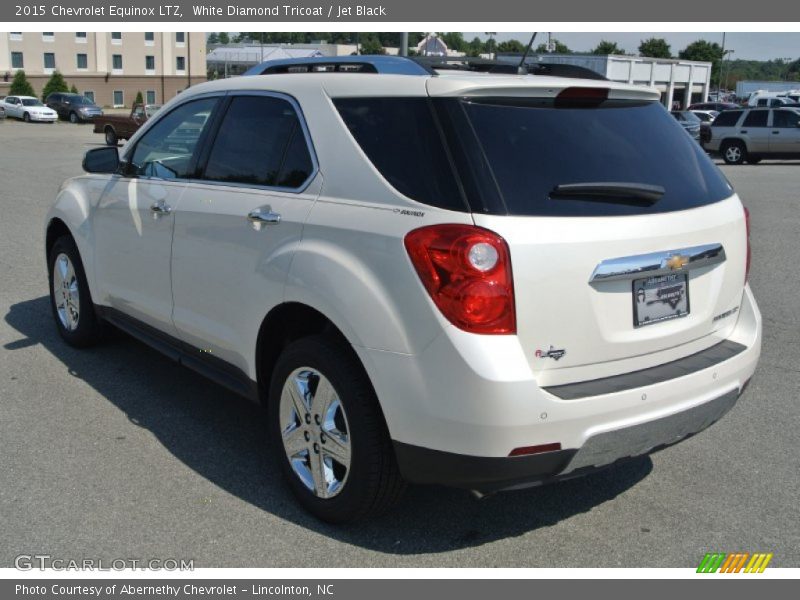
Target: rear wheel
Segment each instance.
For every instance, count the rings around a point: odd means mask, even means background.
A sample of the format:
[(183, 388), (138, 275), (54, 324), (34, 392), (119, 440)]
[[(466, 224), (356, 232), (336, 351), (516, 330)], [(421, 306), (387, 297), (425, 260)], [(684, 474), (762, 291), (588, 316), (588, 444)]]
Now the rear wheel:
[(277, 361), (271, 380), (268, 404), (271, 444), (291, 491), (306, 510), (324, 521), (339, 523), (365, 518), (383, 512), (395, 502), (404, 488), (388, 433), (372, 386), (350, 347), (333, 337), (320, 335), (300, 339), (286, 347)]
[(97, 318), (83, 267), (75, 241), (69, 236), (62, 236), (56, 240), (48, 256), (50, 295), (51, 306), (59, 334), (70, 345), (78, 347), (90, 346), (98, 341), (102, 332), (101, 324)]
[(724, 143), (721, 152), (723, 159), (727, 164), (737, 165), (741, 164), (745, 161), (747, 153), (744, 143), (740, 141), (730, 141)]
[(118, 138), (113, 128), (109, 127), (105, 127), (105, 140), (107, 145), (112, 146), (116, 146), (118, 142)]

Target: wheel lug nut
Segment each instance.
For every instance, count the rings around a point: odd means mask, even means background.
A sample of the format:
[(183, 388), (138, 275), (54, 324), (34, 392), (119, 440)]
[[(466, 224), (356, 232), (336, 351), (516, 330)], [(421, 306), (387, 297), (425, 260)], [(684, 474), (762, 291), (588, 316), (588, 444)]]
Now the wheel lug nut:
[(315, 443), (314, 442), (313, 449), (315, 454), (319, 454), (320, 449), (319, 444)]
[(307, 430), (305, 433), (304, 431), (304, 437), (306, 441), (310, 441), (310, 434)]
[(315, 415), (314, 417), (316, 425), (320, 425), (321, 421), (321, 420), (319, 415)]
[(311, 421), (310, 414), (307, 413), (305, 416), (305, 422), (308, 424), (310, 424)]
[(323, 444), (325, 444), (327, 439), (324, 433), (321, 433), (320, 436), (320, 442)]

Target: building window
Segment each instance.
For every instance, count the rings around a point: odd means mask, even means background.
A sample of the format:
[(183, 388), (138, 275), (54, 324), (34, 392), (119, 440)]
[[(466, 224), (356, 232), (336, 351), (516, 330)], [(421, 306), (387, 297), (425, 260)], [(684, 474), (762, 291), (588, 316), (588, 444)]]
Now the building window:
[(153, 90), (147, 90), (146, 93), (146, 104), (150, 105), (156, 103), (156, 92)]
[(95, 95), (94, 91), (88, 90), (83, 92), (83, 96), (90, 100), (93, 103), (95, 103)]
[(84, 53), (80, 53), (76, 55), (76, 65), (78, 70), (84, 70), (88, 69), (88, 55)]
[(11, 32), (10, 31), (9, 36), (10, 41), (22, 41), (24, 35), (20, 32)]
[(76, 43), (87, 43), (87, 33), (85, 32), (76, 32), (75, 35), (75, 39)]
[(55, 53), (44, 53), (44, 59), (43, 61), (45, 70), (55, 70)]
[(175, 36), (176, 45), (181, 46), (185, 45), (185, 32), (177, 32), (176, 31)]
[(54, 40), (54, 32), (43, 32), (42, 34), (42, 38), (43, 42), (53, 42)]
[(121, 72), (123, 68), (122, 54), (113, 54), (112, 57), (112, 70), (115, 72)]
[(113, 93), (113, 103), (114, 107), (124, 107), (124, 95), (122, 90), (114, 90)]
[(122, 43), (122, 33), (120, 32), (111, 32), (111, 40), (112, 44), (118, 45)]
[(11, 52), (11, 64), (12, 68), (17, 69), (24, 69), (23, 52)]
[(150, 46), (154, 45), (154, 32), (146, 32), (144, 33), (145, 39), (145, 45)]
[(179, 57), (176, 57), (176, 69), (178, 72), (185, 71), (185, 57), (181, 56), (177, 56)]
[(155, 73), (155, 56), (147, 55), (145, 58), (145, 66), (146, 74), (151, 75)]

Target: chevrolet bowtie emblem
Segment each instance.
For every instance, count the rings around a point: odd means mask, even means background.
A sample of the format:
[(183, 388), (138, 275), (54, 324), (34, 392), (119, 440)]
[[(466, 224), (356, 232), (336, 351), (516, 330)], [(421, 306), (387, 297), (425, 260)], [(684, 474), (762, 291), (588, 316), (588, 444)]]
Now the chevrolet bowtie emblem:
[(666, 259), (665, 266), (671, 270), (680, 270), (689, 263), (689, 257), (685, 255), (674, 255)]

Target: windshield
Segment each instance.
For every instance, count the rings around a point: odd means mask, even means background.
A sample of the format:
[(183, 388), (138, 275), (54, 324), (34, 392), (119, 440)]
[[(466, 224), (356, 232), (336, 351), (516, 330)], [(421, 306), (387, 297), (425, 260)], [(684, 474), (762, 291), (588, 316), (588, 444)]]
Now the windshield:
[(38, 106), (45, 106), (39, 100), (31, 99), (23, 99), (21, 103), (25, 106), (37, 107)]
[(71, 97), (67, 98), (74, 104), (79, 105), (91, 105), (94, 103), (87, 98), (83, 96), (76, 96), (75, 97)]

